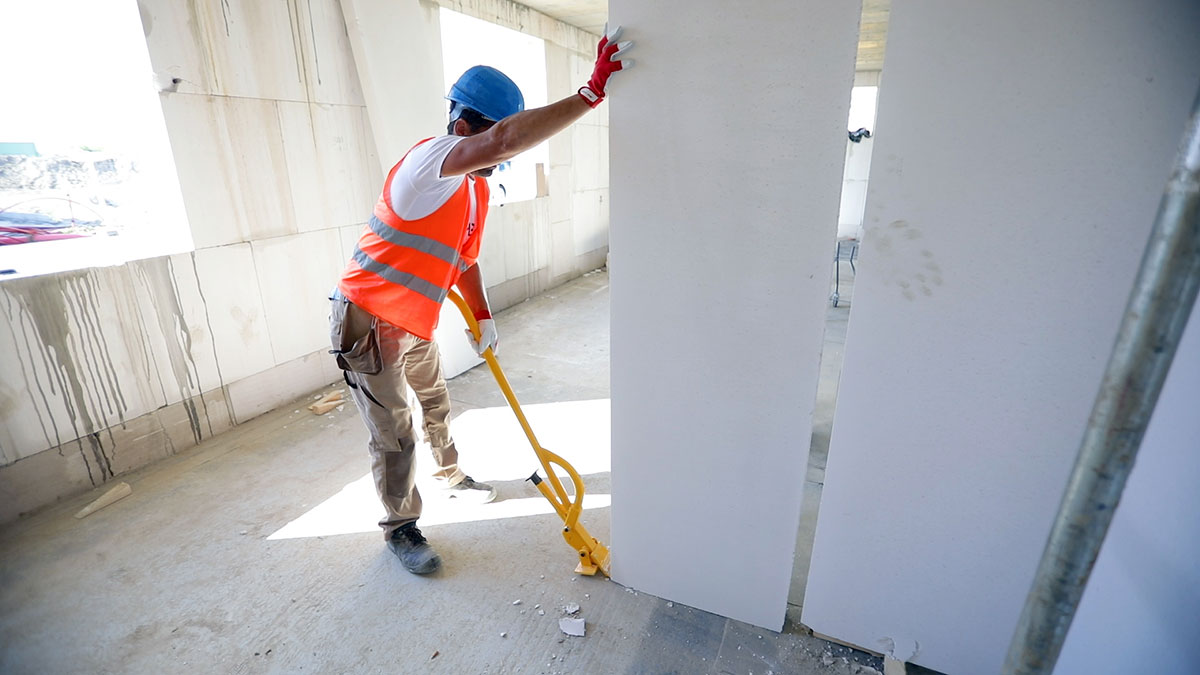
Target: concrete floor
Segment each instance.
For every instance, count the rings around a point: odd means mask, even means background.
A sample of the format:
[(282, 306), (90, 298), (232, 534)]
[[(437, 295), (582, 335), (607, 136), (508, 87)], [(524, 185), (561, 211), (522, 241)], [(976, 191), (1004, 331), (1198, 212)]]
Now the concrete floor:
[[(368, 472), (364, 432), (352, 404), (319, 417), (304, 408), (321, 391), (235, 428), (188, 451), (121, 478), (133, 487), (133, 495), (80, 521), (71, 515), (104, 491), (80, 496), (0, 529), (0, 673), (334, 672), (561, 673), (868, 673), (884, 669), (878, 658), (814, 638), (797, 624), (823, 476), (852, 281), (843, 276), (839, 308), (830, 308), (824, 360), (788, 623), (779, 635), (635, 591), (601, 578), (574, 575), (574, 556), (559, 536), (559, 520), (525, 479), (537, 464), (487, 368), (477, 368), (449, 382), (456, 413), (453, 428), (467, 472), (498, 487), (501, 499), (490, 505), (459, 507), (427, 487), (422, 528), (445, 560), (444, 570), (427, 578), (410, 575), (387, 551), (374, 523), (380, 513)], [(609, 541), (608, 388), (608, 276), (595, 272), (498, 315), (501, 362), (542, 444), (567, 458), (584, 475), (589, 493), (582, 522), (601, 540)], [(587, 626), (587, 637), (566, 637), (557, 623), (566, 603), (577, 603)]]

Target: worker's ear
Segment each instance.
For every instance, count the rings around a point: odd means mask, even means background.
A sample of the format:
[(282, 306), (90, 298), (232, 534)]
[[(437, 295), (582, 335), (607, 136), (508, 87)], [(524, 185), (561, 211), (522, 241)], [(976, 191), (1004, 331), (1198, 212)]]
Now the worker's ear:
[(453, 131), (455, 136), (467, 136), (471, 135), (471, 129), (469, 124), (464, 120), (460, 118), (454, 122)]

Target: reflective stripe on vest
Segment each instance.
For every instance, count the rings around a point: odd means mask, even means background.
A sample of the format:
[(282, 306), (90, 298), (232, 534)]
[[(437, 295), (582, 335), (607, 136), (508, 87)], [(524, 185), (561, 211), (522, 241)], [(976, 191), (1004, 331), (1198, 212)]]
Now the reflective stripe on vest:
[(373, 259), (356, 246), (352, 258), (364, 270), (376, 274), (393, 283), (410, 289), (440, 304), (446, 298), (447, 290), (409, 273), (403, 272)]
[(461, 257), (458, 250), (434, 239), (397, 230), (385, 224), (373, 215), (368, 222), (368, 228), (380, 238), (394, 245), (415, 250), (438, 258), (451, 265), (458, 264)]
[[(348, 299), (372, 314), (421, 338), (432, 339), (442, 302), (460, 275), (475, 263), (487, 209), (488, 187), (485, 180), (464, 178), (461, 186), (442, 206), (428, 216), (412, 221), (402, 220), (391, 207), (390, 199), (392, 179), (408, 154), (390, 170), (381, 195), (355, 249), (338, 287)], [(473, 219), (476, 227), (467, 235)]]

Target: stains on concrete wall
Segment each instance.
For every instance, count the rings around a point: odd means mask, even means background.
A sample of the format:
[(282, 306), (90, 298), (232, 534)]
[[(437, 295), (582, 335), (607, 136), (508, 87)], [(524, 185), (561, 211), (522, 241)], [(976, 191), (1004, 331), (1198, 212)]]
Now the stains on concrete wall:
[[(15, 353), (23, 377), (37, 392), (33, 407), (46, 442), (60, 451), (71, 446), (84, 458), (89, 478), (95, 486), (112, 476), (112, 443), (106, 448), (102, 435), (114, 423), (124, 424), (125, 400), (108, 351), (106, 340), (98, 326), (96, 306), (96, 285), (88, 272), (71, 272), (52, 277), (15, 280), (5, 285), (4, 313), (15, 341), (23, 344), (25, 348)], [(30, 453), (30, 449), (14, 448), (5, 452), (5, 464)], [(60, 402), (65, 412), (64, 421), (51, 402)]]
[[(79, 454), (93, 487), (113, 477), (120, 448), (112, 429), (126, 427), (127, 420), (178, 401), (183, 402), (195, 443), (215, 433), (204, 396), (172, 258), (164, 257), (135, 262), (123, 268), (86, 270), (10, 281), (0, 287), (0, 309), (11, 350), (5, 356), (6, 382), (0, 404), (0, 417), (9, 429), (0, 438), (0, 467), (48, 449)], [(218, 386), (223, 387), (218, 368)]]
[[(171, 258), (157, 258), (135, 262), (131, 266), (142, 280), (149, 291), (157, 326), (165, 340), (166, 350), (166, 362), (165, 366), (173, 376), (175, 386), (186, 408), (194, 439), (198, 444), (205, 436), (205, 423), (208, 419), (207, 405), (202, 395), (199, 377), (192, 351), (192, 337), (185, 320), (172, 264)], [(210, 437), (213, 433), (210, 421), (206, 427)], [(159, 382), (163, 381), (159, 371)]]

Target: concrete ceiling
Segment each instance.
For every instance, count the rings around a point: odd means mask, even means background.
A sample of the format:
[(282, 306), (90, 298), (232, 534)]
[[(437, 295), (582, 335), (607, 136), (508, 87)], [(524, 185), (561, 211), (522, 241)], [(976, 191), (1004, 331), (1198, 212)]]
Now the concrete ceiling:
[[(869, 71), (882, 69), (889, 13), (891, 0), (863, 0), (863, 5), (856, 66), (857, 71)], [(599, 36), (608, 17), (608, 0), (518, 0), (521, 4)]]
[(519, 3), (571, 25), (597, 35), (601, 34), (608, 16), (608, 0), (517, 0)]
[(882, 71), (891, 0), (863, 0), (862, 16), (861, 20), (857, 55), (856, 70), (861, 71)]

